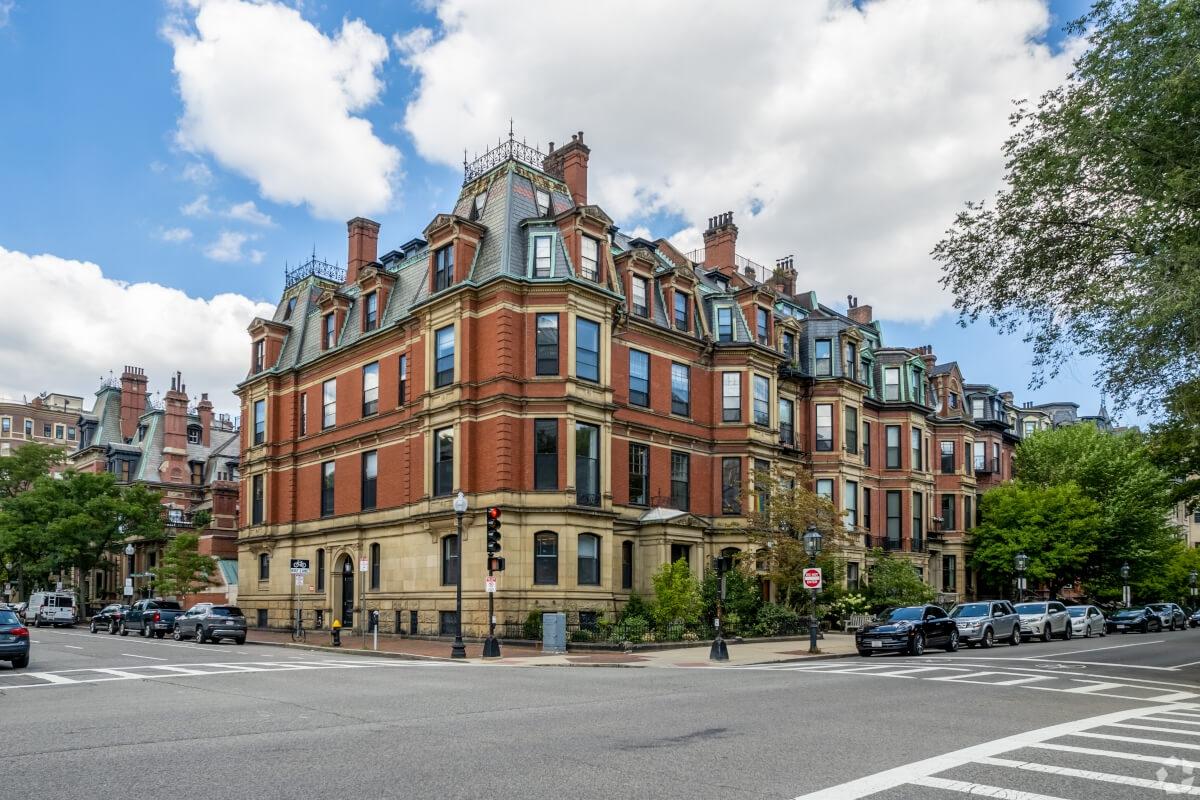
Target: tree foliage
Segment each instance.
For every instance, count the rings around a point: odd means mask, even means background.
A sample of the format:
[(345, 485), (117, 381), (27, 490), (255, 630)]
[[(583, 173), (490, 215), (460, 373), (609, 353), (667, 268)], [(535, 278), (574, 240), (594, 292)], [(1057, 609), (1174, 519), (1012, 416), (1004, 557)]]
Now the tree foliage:
[(37, 478), (48, 476), (52, 467), (62, 464), (64, 460), (63, 451), (59, 448), (38, 443), (31, 443), (18, 448), (9, 456), (0, 457), (0, 502), (29, 490)]
[(890, 606), (905, 606), (920, 605), (931, 602), (936, 595), (933, 589), (924, 582), (914, 566), (909, 562), (877, 548), (872, 553), (873, 563), (869, 570), (868, 592), (877, 607)]
[[(734, 568), (725, 572), (726, 596), (722, 604), (726, 618), (731, 614), (743, 620), (753, 620), (762, 605), (761, 589), (752, 559), (744, 554), (735, 559)], [(705, 614), (710, 617), (716, 617), (717, 604), (720, 593), (720, 583), (715, 570), (707, 570), (701, 588)]]
[(1036, 104), (1021, 101), (1010, 118), (1013, 131), (1005, 145), (1006, 185), (991, 202), (969, 202), (932, 254), (943, 266), (942, 284), (953, 293), (962, 324), (984, 317), (1005, 331), (1025, 330), (1035, 352), (1035, 384), (1054, 374), (1072, 351), (1099, 357), (1102, 377), (1119, 406), (1132, 405), (1146, 412), (1173, 387), (1200, 377), (1200, 216), (1200, 63), (1195, 51), (1200, 35), (1200, 5), (1193, 0), (1098, 0), (1090, 11), (1068, 29), (1088, 42), (1065, 83), (1045, 94)]
[(157, 584), (161, 594), (181, 596), (194, 593), (210, 586), (216, 569), (216, 563), (212, 557), (199, 552), (199, 535), (193, 532), (179, 533), (167, 545), (157, 575)]
[(702, 608), (702, 600), (699, 585), (686, 560), (681, 558), (673, 563), (663, 564), (657, 573), (652, 576), (652, 583), (655, 593), (655, 600), (653, 611), (656, 622), (662, 625), (680, 622), (685, 623), (694, 623), (699, 619)]

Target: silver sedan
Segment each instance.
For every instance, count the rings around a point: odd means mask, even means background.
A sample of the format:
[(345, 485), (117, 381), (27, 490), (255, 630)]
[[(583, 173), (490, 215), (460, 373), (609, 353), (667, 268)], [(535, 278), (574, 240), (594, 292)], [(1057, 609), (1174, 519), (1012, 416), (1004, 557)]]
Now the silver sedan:
[(1073, 635), (1088, 638), (1094, 635), (1098, 635), (1102, 637), (1106, 635), (1106, 621), (1101, 611), (1094, 606), (1088, 605), (1067, 606), (1067, 611), (1070, 616)]

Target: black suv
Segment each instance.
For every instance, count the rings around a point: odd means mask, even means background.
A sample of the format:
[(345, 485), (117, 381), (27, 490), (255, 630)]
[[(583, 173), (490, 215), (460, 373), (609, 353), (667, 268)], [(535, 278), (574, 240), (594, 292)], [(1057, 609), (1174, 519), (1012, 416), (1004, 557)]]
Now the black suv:
[(109, 604), (92, 617), (89, 628), (91, 633), (96, 633), (100, 630), (106, 630), (111, 635), (115, 635), (119, 630), (121, 621), (130, 606), (119, 604)]

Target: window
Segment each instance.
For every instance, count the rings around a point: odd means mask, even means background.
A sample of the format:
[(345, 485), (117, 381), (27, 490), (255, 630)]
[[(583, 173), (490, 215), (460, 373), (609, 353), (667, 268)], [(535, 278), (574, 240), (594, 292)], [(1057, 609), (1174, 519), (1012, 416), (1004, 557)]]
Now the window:
[(756, 334), (758, 343), (764, 345), (769, 345), (769, 311), (760, 307), (756, 307)]
[(860, 565), (856, 562), (849, 562), (846, 566), (846, 572), (847, 588), (851, 591), (858, 591), (860, 584)]
[(548, 215), (550, 208), (550, 194), (546, 190), (539, 188), (535, 188), (535, 200), (538, 216), (543, 217)]
[(686, 563), (690, 565), (690, 554), (691, 546), (687, 544), (671, 543), (671, 563), (675, 563), (681, 559)]
[(599, 441), (600, 431), (598, 426), (584, 423), (576, 423), (576, 501), (578, 505), (597, 506), (601, 505), (600, 488)]
[(321, 467), (322, 471), (322, 475), (320, 505), (320, 512), (322, 517), (327, 517), (334, 514), (335, 461), (328, 461), (322, 463)]
[(202, 430), (200, 426), (196, 425), (191, 425), (187, 427), (187, 440), (189, 444), (200, 444), (202, 440)]
[(892, 547), (898, 547), (901, 539), (901, 493), (897, 491), (886, 491), (886, 532), (888, 545)]
[(727, 307), (717, 308), (717, 323), (718, 341), (723, 342), (729, 342), (733, 341), (733, 326), (732, 309)]
[(790, 364), (795, 361), (795, 335), (789, 332), (784, 332), (782, 339), (783, 345), (783, 353), (785, 354), (787, 363)]
[(553, 585), (558, 583), (558, 537), (556, 533), (545, 531), (535, 533), (534, 550), (534, 584)]
[(956, 470), (955, 459), (955, 443), (952, 441), (940, 441), (941, 468), (942, 474), (954, 474)]
[(973, 446), (973, 450), (974, 472), (985, 472), (987, 467), (986, 462), (986, 442), (975, 442)]
[(285, 307), (285, 311), (282, 320), (286, 321), (290, 320), (294, 311), (296, 305), (297, 299), (295, 296), (288, 299)]
[(741, 398), (740, 394), (741, 384), (741, 375), (737, 372), (722, 373), (722, 420), (726, 422), (741, 421)]
[(769, 409), (770, 383), (768, 378), (756, 375), (753, 378), (753, 403), (754, 421), (756, 425), (765, 426), (770, 426)]
[(901, 430), (900, 426), (889, 425), (885, 426), (886, 442), (886, 454), (885, 467), (888, 469), (901, 469), (901, 461), (900, 442)]
[(817, 404), (815, 408), (816, 420), (816, 451), (832, 451), (833, 447), (832, 433), (833, 429), (832, 414), (833, 408), (832, 404)]
[(599, 244), (597, 240), (585, 236), (581, 238), (581, 276), (592, 281), (598, 281), (598, 258)]
[(203, 462), (189, 462), (190, 472), (190, 481), (191, 485), (202, 485), (204, 481), (203, 480), (204, 466)]
[(600, 380), (599, 360), (600, 336), (600, 327), (599, 323), (583, 318), (576, 318), (576, 373), (579, 378), (595, 382)]
[(852, 528), (858, 526), (858, 483), (855, 481), (846, 481), (843, 502), (845, 513), (845, 524)]
[(557, 375), (559, 371), (559, 331), (558, 327), (559, 315), (554, 313), (536, 315), (536, 375)]
[(671, 368), (671, 411), (675, 414), (686, 416), (690, 414), (690, 372), (688, 367), (674, 362)]
[(815, 375), (820, 376), (832, 376), (832, 340), (828, 339), (817, 339), (815, 342)]
[(378, 451), (367, 451), (362, 454), (361, 473), (361, 510), (375, 510), (377, 503)]
[(629, 486), (630, 504), (637, 505), (649, 505), (649, 500), (648, 492), (649, 452), (648, 446), (631, 442), (629, 446)]
[(884, 401), (898, 401), (900, 398), (900, 369), (890, 367), (884, 369)]
[(332, 428), (336, 423), (336, 379), (329, 379), (322, 384), (322, 429)]
[(474, 197), (473, 214), (472, 219), (477, 220), (481, 219), (486, 203), (486, 192), (480, 192)]
[(721, 462), (722, 490), (722, 514), (741, 514), (741, 459), (736, 457), (724, 457)]
[(554, 419), (536, 419), (534, 423), (535, 469), (534, 482), (534, 490), (558, 490), (558, 421)]
[(34, 436), (34, 421), (28, 418), (24, 420), (24, 434), (27, 439), (32, 439)]
[(440, 388), (451, 384), (454, 379), (455, 334), (454, 325), (448, 325), (436, 331), (435, 336), (435, 367), (436, 371), (435, 378), (435, 388)]
[(452, 426), (435, 431), (434, 436), (434, 476), (433, 486), (434, 496), (447, 496), (451, 494), (453, 489), (453, 466), (454, 432)]
[(453, 245), (448, 245), (439, 249), (435, 252), (434, 291), (439, 291), (450, 286), (453, 281), (454, 261)]
[(260, 553), (258, 559), (258, 581), (268, 581), (270, 577), (270, 555), (267, 553)]
[(1025, 421), (1023, 426), (1024, 428), (1024, 432), (1023, 434), (1026, 438), (1032, 435), (1035, 429), (1035, 423), (1032, 421)]
[(622, 560), (621, 564), (622, 570), (622, 589), (632, 589), (633, 585), (633, 561), (634, 543), (630, 540), (626, 540), (622, 542)]
[(780, 398), (779, 403), (779, 414), (780, 440), (782, 444), (790, 446), (795, 446), (794, 421), (794, 404), (792, 400), (784, 398)]
[(600, 539), (597, 535), (585, 533), (580, 535), (578, 541), (578, 585), (600, 585)]
[(953, 409), (957, 409), (959, 405), (959, 394), (952, 392), (948, 394), (949, 402), (949, 408)]
[(690, 510), (690, 459), (688, 454), (672, 451), (671, 456), (671, 508), (686, 511)]
[(378, 326), (378, 296), (377, 292), (369, 292), (364, 299), (364, 309), (363, 328), (364, 332), (369, 332), (375, 330)]
[(845, 437), (844, 450), (848, 453), (857, 453), (858, 449), (858, 410), (854, 407), (847, 406), (844, 411), (844, 419)]
[(54, 437), (55, 439), (62, 440), (65, 436), (65, 426), (60, 424), (55, 424), (54, 429), (55, 430)]
[(674, 293), (674, 324), (677, 329), (683, 331), (689, 330), (689, 302), (688, 297), (682, 290), (676, 289)]
[(815, 494), (820, 498), (829, 501), (833, 500), (833, 479), (817, 479), (815, 483)]
[(632, 289), (632, 313), (639, 316), (646, 317), (649, 315), (648, 301), (648, 282), (646, 278), (634, 275), (631, 279)]
[(52, 438), (52, 427), (51, 423), (43, 423), (43, 434), (42, 434), (44, 438)]
[(872, 509), (872, 490), (868, 488), (863, 488), (862, 523), (864, 530), (870, 533), (872, 529), (871, 523)]
[(441, 585), (456, 585), (459, 579), (459, 551), (457, 534), (443, 536), (441, 544)]
[(918, 471), (923, 470), (922, 455), (922, 431), (917, 428), (912, 428), (910, 432), (911, 438), (912, 457), (911, 462), (911, 469)]
[(264, 520), (264, 475), (260, 474), (252, 475), (251, 482), (251, 491), (252, 495), (251, 510), (251, 525), (257, 525), (262, 524)]
[(380, 589), (380, 566), (381, 556), (379, 543), (372, 543), (370, 547), (370, 553), (369, 566), (370, 570), (369, 587), (372, 591)]
[(408, 357), (406, 353), (399, 356), (399, 367), (398, 371), (399, 375), (398, 403), (402, 405), (407, 402), (408, 396), (408, 382), (409, 378)]
[(863, 457), (864, 465), (868, 467), (871, 466), (871, 423), (865, 421), (862, 426), (862, 432), (863, 436), (862, 443)]
[(256, 400), (253, 405), (254, 421), (253, 440), (255, 445), (260, 445), (264, 443), (265, 439), (265, 400)]
[(552, 276), (552, 257), (551, 252), (553, 236), (534, 236), (533, 278), (548, 278)]
[(957, 573), (956, 556), (952, 555), (947, 555), (942, 557), (942, 590), (945, 592), (955, 592), (957, 585)]
[(857, 346), (853, 343), (847, 342), (844, 347), (844, 375), (849, 378), (857, 380)]
[(984, 404), (982, 398), (972, 398), (970, 401), (971, 405), (972, 417), (975, 419), (982, 419), (984, 416)]
[(378, 410), (379, 382), (379, 365), (377, 361), (362, 367), (362, 391), (363, 395), (362, 414), (365, 417), (376, 414)]
[(912, 510), (913, 518), (912, 537), (914, 548), (919, 548), (923, 535), (923, 494), (919, 492), (912, 492)]
[(943, 494), (941, 497), (941, 506), (942, 530), (956, 530), (955, 495), (951, 494)]
[(265, 340), (260, 339), (254, 342), (253, 349), (253, 367), (255, 374), (264, 371), (265, 357)]
[(645, 407), (649, 407), (650, 368), (650, 358), (647, 353), (630, 349), (629, 354), (629, 372), (630, 376), (629, 395), (631, 404)]
[(336, 344), (336, 337), (335, 314), (331, 312), (324, 315), (323, 320), (323, 341), (325, 349), (332, 349)]
[(999, 474), (1001, 470), (1000, 449), (1000, 444), (995, 442), (994, 442), (992, 446), (993, 457), (992, 462), (992, 471)]
[(68, 441), (75, 441), (76, 437), (76, 430), (75, 426), (67, 426), (67, 437)]
[(299, 396), (299, 434), (302, 436), (307, 434), (307, 392), (302, 392)]
[(325, 551), (323, 548), (316, 551), (316, 591), (321, 592), (325, 590)]
[(767, 513), (769, 509), (770, 494), (769, 490), (770, 470), (770, 464), (767, 460), (753, 459), (753, 478), (756, 490), (755, 509), (761, 513)]

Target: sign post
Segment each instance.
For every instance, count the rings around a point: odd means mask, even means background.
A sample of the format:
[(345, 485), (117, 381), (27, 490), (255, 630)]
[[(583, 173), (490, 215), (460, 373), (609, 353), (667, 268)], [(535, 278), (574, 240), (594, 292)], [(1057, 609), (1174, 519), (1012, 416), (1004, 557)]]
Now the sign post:
[(306, 559), (293, 558), (290, 562), (290, 573), (295, 576), (294, 602), (295, 610), (295, 622), (294, 631), (299, 632), (302, 626), (302, 609), (300, 603), (300, 587), (304, 586), (305, 576), (310, 572), (310, 561)]

